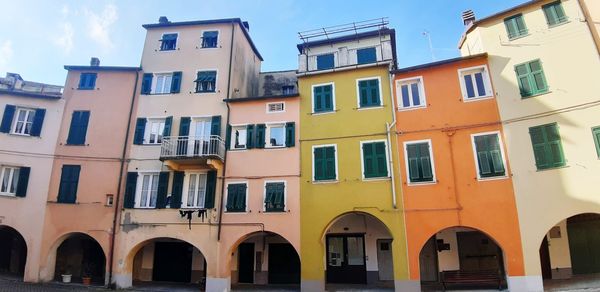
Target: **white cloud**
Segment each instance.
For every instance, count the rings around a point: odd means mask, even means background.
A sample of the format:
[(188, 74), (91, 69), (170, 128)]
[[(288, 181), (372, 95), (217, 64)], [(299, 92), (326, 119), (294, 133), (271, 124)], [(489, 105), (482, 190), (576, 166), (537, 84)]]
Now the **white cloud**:
[(89, 31), (88, 37), (100, 45), (103, 49), (107, 50), (112, 49), (114, 45), (111, 38), (110, 30), (112, 25), (116, 22), (118, 18), (117, 7), (112, 4), (108, 4), (100, 14), (94, 12), (84, 8), (84, 13), (87, 18), (88, 33)]
[(8, 65), (8, 64), (12, 59), (14, 53), (13, 48), (12, 42), (11, 40), (7, 40), (3, 42), (0, 42), (0, 72), (3, 72), (7, 70), (6, 66)]

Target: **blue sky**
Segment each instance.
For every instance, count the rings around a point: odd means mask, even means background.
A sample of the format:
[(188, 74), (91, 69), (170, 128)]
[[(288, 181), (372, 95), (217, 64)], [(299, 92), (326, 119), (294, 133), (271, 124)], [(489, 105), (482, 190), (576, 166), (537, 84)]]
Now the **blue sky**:
[(478, 19), (529, 0), (402, 0), (372, 1), (334, 0), (214, 0), (180, 1), (137, 0), (119, 1), (90, 0), (48, 1), (22, 0), (16, 1), (0, 0), (2, 11), (0, 37), (0, 77), (7, 71), (19, 73), (27, 80), (63, 85), (66, 74), (63, 65), (87, 65), (91, 56), (99, 56), (102, 65), (139, 66), (145, 31), (140, 25), (147, 23), (155, 23), (161, 15), (168, 16), (171, 21), (178, 21), (238, 17), (250, 22), (250, 34), (265, 60), (262, 65), (262, 71), (293, 69), (297, 67), (297, 53), (295, 45), (299, 42), (296, 32), (317, 28), (383, 17), (389, 17), (391, 27), (396, 29), (398, 63), (403, 67), (430, 62), (432, 59), (427, 40), (422, 33), (426, 30), (431, 36), (435, 55), (438, 60), (458, 56), (457, 43), (463, 30), (461, 12), (467, 9), (473, 9)]

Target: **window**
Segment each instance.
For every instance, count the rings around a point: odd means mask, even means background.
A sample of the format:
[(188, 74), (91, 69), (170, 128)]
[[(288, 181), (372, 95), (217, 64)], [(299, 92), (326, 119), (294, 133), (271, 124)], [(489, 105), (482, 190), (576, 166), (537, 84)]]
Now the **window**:
[(592, 132), (595, 145), (598, 157), (599, 159), (600, 157), (600, 127), (596, 127), (592, 129)]
[(145, 128), (146, 129), (144, 137), (145, 144), (161, 144), (164, 132), (165, 126), (165, 119), (148, 119), (147, 124)]
[(521, 64), (515, 66), (515, 70), (517, 77), (519, 85), (520, 93), (522, 97), (528, 97), (544, 93), (548, 91), (548, 87), (542, 65), (540, 60), (536, 60)]
[(377, 49), (373, 47), (371, 48), (367, 48), (359, 49), (356, 51), (357, 55), (357, 63), (360, 64), (364, 64), (373, 63), (377, 61), (376, 50)]
[(86, 136), (90, 113), (89, 111), (73, 111), (72, 117), (67, 140), (67, 145), (84, 145), (85, 143)]
[(97, 75), (96, 73), (81, 73), (79, 82), (78, 89), (82, 90), (86, 90), (95, 89), (95, 86)]
[(216, 71), (199, 71), (197, 74), (197, 79), (195, 80), (196, 86), (196, 93), (215, 92), (216, 90)]
[(247, 127), (245, 126), (233, 126), (232, 129), (232, 137), (231, 142), (232, 144), (230, 148), (233, 149), (246, 149), (247, 137)]
[(267, 113), (273, 113), (284, 112), (285, 110), (285, 103), (283, 102), (279, 102), (275, 103), (267, 103)]
[(0, 187), (0, 194), (15, 195), (17, 191), (17, 187), (19, 179), (20, 168), (16, 167), (4, 166), (1, 169), (0, 178), (2, 179)]
[(499, 137), (498, 133), (492, 134), (482, 134), (473, 136), (473, 140), (476, 163), (478, 173), (478, 177), (483, 178), (502, 176), (505, 176), (505, 166), (503, 154), (501, 148)]
[(478, 67), (459, 69), (459, 75), (461, 84), (461, 88), (463, 96), (463, 101), (473, 100), (479, 98), (489, 97), (493, 96), (491, 84), (487, 70), (486, 66), (478, 66)]
[(334, 84), (323, 85), (313, 86), (313, 113), (331, 112), (335, 110), (334, 101)]
[(267, 182), (265, 185), (265, 212), (285, 212), (285, 182)]
[(386, 143), (382, 141), (375, 142), (361, 142), (363, 178), (377, 178), (388, 177), (388, 164)]
[(218, 37), (218, 31), (205, 31), (204, 33), (203, 31), (202, 42), (202, 48), (215, 48), (217, 47)]
[(530, 135), (534, 153), (536, 165), (538, 170), (548, 169), (551, 168), (565, 166), (566, 162), (564, 157), (562, 145), (557, 123), (543, 125), (529, 128)]
[(504, 21), (508, 36), (510, 40), (518, 38), (524, 36), (528, 34), (528, 30), (525, 24), (522, 14), (519, 14), (505, 19)]
[(141, 180), (138, 180), (138, 184), (142, 184), (136, 188), (139, 190), (138, 199), (136, 199), (137, 206), (135, 207), (142, 208), (155, 208), (156, 206), (158, 192), (159, 178), (159, 173), (140, 173)]
[(176, 48), (177, 39), (178, 35), (175, 33), (171, 34), (163, 34), (161, 41), (161, 45), (160, 50), (162, 51), (166, 51), (175, 50)]
[(246, 193), (247, 187), (246, 183), (237, 183), (233, 184), (229, 184), (227, 188), (227, 193), (226, 212), (246, 212)]
[(425, 141), (421, 142), (405, 142), (405, 154), (409, 177), (408, 178), (409, 183), (413, 183), (434, 182), (433, 162), (430, 141)]
[(207, 173), (187, 173), (188, 179), (187, 190), (184, 192), (186, 196), (183, 201), (186, 204), (183, 206), (190, 208), (204, 208), (206, 191), (207, 187)]
[(153, 89), (153, 94), (166, 94), (171, 92), (171, 86), (173, 77), (173, 73), (167, 73), (163, 74), (155, 74), (155, 85)]
[(180, 91), (182, 75), (182, 72), (178, 71), (179, 72), (165, 73), (159, 73), (155, 74), (151, 73), (144, 73), (143, 76), (141, 89), (141, 93), (146, 95), (151, 94), (158, 94), (179, 93)]
[(550, 3), (542, 6), (547, 22), (548, 26), (552, 27), (563, 23), (567, 22), (568, 18), (565, 14), (564, 10), (560, 1), (555, 1), (557, 2)]
[(377, 77), (376, 79), (360, 80), (357, 81), (358, 88), (359, 108), (381, 106), (380, 89), (379, 84), (379, 80)]
[(398, 100), (399, 108), (404, 109), (422, 107), (426, 107), (425, 95), (424, 90), (423, 79), (421, 76), (416, 78), (406, 79), (402, 80), (398, 80), (396, 84), (396, 91), (398, 95)]
[(325, 55), (321, 55), (317, 56), (317, 70), (322, 70), (331, 69), (335, 67), (335, 61), (334, 54), (323, 54)]
[(34, 120), (35, 110), (31, 109), (18, 108), (16, 118), (13, 129), (13, 134), (27, 135), (31, 135), (31, 132)]
[(337, 153), (335, 145), (329, 145), (325, 146), (313, 146), (313, 181), (326, 181), (337, 180)]
[(284, 147), (285, 146), (286, 138), (285, 124), (276, 124), (272, 125), (267, 125), (268, 130), (266, 139), (267, 139), (266, 144), (268, 148), (280, 147)]
[(282, 86), (282, 94), (285, 95), (290, 95), (295, 93), (294, 86), (292, 85), (285, 85), (287, 86)]
[(79, 165), (63, 165), (62, 168), (59, 190), (57, 201), (59, 203), (67, 203), (74, 204), (76, 201), (76, 197), (81, 166)]

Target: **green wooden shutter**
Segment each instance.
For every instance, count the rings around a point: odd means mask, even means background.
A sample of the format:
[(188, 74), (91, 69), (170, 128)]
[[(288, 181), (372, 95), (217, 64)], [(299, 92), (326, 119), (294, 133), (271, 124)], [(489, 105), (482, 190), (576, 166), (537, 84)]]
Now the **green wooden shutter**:
[(181, 136), (189, 136), (190, 127), (191, 119), (190, 117), (181, 117), (180, 120), (179, 132), (178, 135)]
[(370, 106), (369, 97), (369, 86), (367, 81), (359, 81), (359, 90), (360, 98), (359, 96), (360, 103), (360, 107)]
[(294, 147), (295, 145), (295, 122), (288, 122), (287, 121), (285, 131), (286, 129), (286, 136), (285, 143), (286, 147)]
[(406, 146), (407, 156), (409, 171), (409, 182), (429, 182), (433, 181), (433, 174), (430, 155), (429, 150), (429, 143), (417, 143), (415, 144), (410, 144)]
[(314, 148), (313, 158), (314, 168), (314, 178), (312, 178), (316, 181), (325, 179), (325, 161), (324, 156), (325, 156), (323, 147), (318, 147), (320, 148)]
[(333, 89), (332, 85), (325, 85), (321, 86), (314, 87), (313, 94), (313, 104), (314, 102), (313, 112), (317, 113), (322, 112), (333, 111)]
[(246, 208), (245, 197), (247, 185), (245, 184), (229, 184), (228, 187), (227, 202), (226, 206), (227, 212), (245, 212)]
[(514, 38), (517, 34), (517, 29), (516, 24), (513, 19), (505, 19), (504, 22), (507, 32), (509, 40), (510, 39)]
[(555, 1), (557, 2), (550, 3), (543, 6), (542, 7), (547, 21), (547, 25), (552, 26), (565, 22), (567, 19), (560, 1)]
[(221, 116), (213, 116), (211, 120), (211, 135), (214, 136), (221, 136)]
[(429, 143), (421, 143), (419, 148), (420, 154), (420, 160), (421, 164), (420, 165), (422, 173), (422, 177), (424, 181), (432, 181), (433, 179), (433, 175), (430, 155), (429, 148), (430, 148)]
[(153, 74), (151, 73), (144, 73), (143, 76), (141, 90), (141, 94), (146, 94), (146, 95), (151, 93), (152, 84)]
[(370, 178), (375, 177), (375, 166), (376, 162), (373, 160), (375, 160), (374, 149), (374, 143), (364, 143), (363, 145), (362, 143), (363, 159), (363, 166), (364, 170), (363, 175), (366, 178)]
[(564, 166), (566, 162), (564, 157), (560, 135), (558, 131), (558, 127), (557, 124), (549, 124), (544, 126), (544, 130), (547, 142), (547, 152), (551, 158), (551, 167), (557, 167)]
[(171, 135), (171, 131), (173, 118), (174, 117), (170, 116), (165, 119), (165, 124), (163, 130), (163, 134), (162, 132), (163, 137), (167, 137)]
[(31, 168), (29, 167), (21, 167), (19, 171), (19, 176), (15, 195), (18, 197), (25, 197), (27, 192), (28, 184), (30, 173)]
[(170, 201), (170, 208), (176, 209), (181, 207), (182, 203), (182, 198), (184, 179), (184, 172), (180, 171), (174, 171), (173, 180), (172, 190), (171, 194), (172, 193)]
[(59, 187), (58, 200), (57, 198), (58, 203), (70, 203), (72, 204), (76, 202), (76, 196), (78, 185), (80, 170), (82, 168), (78, 165), (63, 165), (62, 170), (60, 183)]
[(535, 89), (534, 94), (537, 94), (545, 92), (549, 89), (548, 88), (547, 84), (540, 60), (535, 60), (533, 61), (532, 61), (528, 64), (530, 69), (531, 74), (530, 79), (531, 79), (530, 83), (533, 84)]
[(254, 148), (254, 136), (255, 138), (254, 131), (254, 125), (250, 124), (246, 126), (246, 149), (250, 149)]
[(479, 169), (479, 173), (481, 177), (489, 176), (492, 172), (492, 167), (490, 164), (490, 156), (489, 158), (490, 151), (489, 146), (485, 137), (487, 136), (476, 136), (475, 139), (476, 149), (478, 161)]
[(226, 150), (229, 150), (231, 145), (231, 137), (232, 127), (229, 125), (227, 125), (226, 128), (226, 133), (225, 146)]
[(257, 124), (256, 127), (256, 134), (254, 144), (256, 148), (260, 148), (261, 149), (265, 147), (265, 133), (266, 125), (264, 124)]
[(387, 153), (385, 142), (376, 142), (374, 146), (375, 157), (376, 167), (376, 175), (379, 177), (386, 177), (388, 176), (388, 172), (387, 165), (388, 165), (387, 158)]
[(545, 125), (533, 127), (529, 129), (537, 168), (542, 169), (564, 166), (566, 163), (563, 152), (562, 145), (557, 125), (555, 124), (548, 124)]
[(135, 199), (138, 173), (136, 172), (128, 172), (126, 178), (126, 182), (124, 196), (124, 208), (134, 208), (135, 204)]
[(265, 212), (283, 212), (285, 208), (284, 198), (285, 188), (285, 183), (267, 183), (265, 193), (266, 191), (265, 202)]
[(35, 112), (32, 126), (31, 130), (30, 135), (33, 136), (39, 137), (41, 133), (43, 123), (45, 115), (46, 110), (44, 109), (36, 109)]
[(147, 121), (146, 118), (140, 118), (142, 117), (138, 118), (137, 117), (133, 142), (134, 142), (135, 145), (141, 145), (143, 144), (146, 121)]
[(313, 112), (320, 112), (324, 110), (323, 102), (323, 88), (322, 86), (318, 86), (313, 88)]
[(156, 208), (165, 208), (166, 206), (166, 200), (168, 187), (169, 177), (169, 172), (167, 171), (165, 172), (160, 172), (159, 176), (159, 180), (157, 190), (156, 204)]
[(479, 173), (481, 177), (486, 177), (501, 176), (505, 174), (505, 170), (500, 148), (498, 135), (494, 134), (475, 136), (475, 150), (477, 155), (479, 168)]
[(325, 179), (332, 180), (337, 179), (336, 168), (335, 148), (332, 146), (327, 146), (329, 147), (325, 147)]
[(173, 93), (179, 93), (180, 91), (182, 76), (182, 72), (178, 72), (173, 72), (171, 87), (170, 92)]
[(522, 97), (527, 97), (532, 95), (533, 93), (532, 85), (530, 83), (530, 77), (529, 79), (530, 71), (529, 66), (526, 64), (523, 64), (515, 66), (515, 72), (516, 72), (519, 85), (520, 92)]
[(598, 158), (600, 158), (600, 127), (596, 127), (592, 129), (592, 132), (595, 145)]
[(364, 178), (388, 177), (387, 162), (386, 148), (384, 142), (376, 142), (372, 143), (363, 143), (363, 158)]
[(246, 208), (246, 193), (247, 185), (245, 184), (239, 184), (236, 198), (235, 209), (240, 212), (245, 212)]
[(544, 169), (548, 168), (550, 164), (548, 160), (549, 160), (546, 154), (546, 146), (545, 139), (542, 127), (538, 126), (536, 127), (531, 127), (529, 130), (531, 140), (534, 153), (535, 161), (536, 165), (538, 169)]
[(3, 115), (1, 124), (0, 125), (0, 132), (5, 133), (10, 133), (10, 131), (12, 123), (16, 109), (16, 106), (7, 104), (6, 103)]
[(207, 172), (207, 179), (205, 196), (204, 207), (206, 209), (210, 209), (214, 208), (215, 204), (215, 198), (217, 179), (217, 171), (212, 170)]

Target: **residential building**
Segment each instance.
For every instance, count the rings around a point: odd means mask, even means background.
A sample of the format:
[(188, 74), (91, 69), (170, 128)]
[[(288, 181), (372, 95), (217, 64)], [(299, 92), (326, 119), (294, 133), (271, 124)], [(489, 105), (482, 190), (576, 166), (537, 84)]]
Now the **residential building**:
[(42, 232), (48, 187), (52, 169), (53, 159), (59, 128), (65, 102), (62, 95), (62, 87), (23, 80), (19, 74), (8, 73), (5, 78), (0, 78), (0, 108), (2, 115), (0, 126), (0, 233), (0, 244), (1, 248), (0, 272), (18, 275), (25, 281), (35, 282), (39, 280), (40, 252), (43, 243)]
[(518, 210), (524, 258), (525, 276), (521, 282), (523, 291), (543, 291), (543, 279), (559, 279), (600, 271), (600, 239), (588, 234), (597, 234), (600, 226), (600, 204), (595, 187), (600, 166), (598, 158), (598, 110), (600, 86), (596, 77), (600, 75), (600, 64), (597, 37), (597, 27), (587, 15), (591, 13), (597, 16), (596, 1), (565, 0), (557, 1), (540, 0), (527, 2), (478, 20), (471, 14), (464, 15), (466, 30), (458, 46), (463, 56), (487, 52), (490, 73), (494, 86), (503, 128)]
[(109, 283), (109, 279), (115, 232), (114, 225), (118, 211), (116, 203), (121, 195), (120, 185), (124, 179), (124, 158), (131, 140), (127, 134), (132, 122), (139, 67), (124, 67), (100, 66), (100, 59), (92, 58), (89, 66), (64, 66), (67, 71), (64, 94), (65, 106), (61, 121), (56, 121), (58, 138), (55, 142), (54, 158), (48, 191), (45, 200), (45, 217), (42, 224), (43, 230), (40, 258), (40, 281), (62, 280), (62, 275), (71, 275), (71, 281), (81, 283), (83, 278), (90, 278), (93, 283), (104, 285)]
[(523, 260), (516, 204), (513, 189), (511, 169), (507, 159), (502, 127), (493, 83), (490, 77), (486, 54), (479, 54), (394, 70), (394, 93), (396, 105), (396, 131), (398, 138), (399, 165), (407, 232), (410, 279), (420, 280), (423, 290), (451, 288), (445, 280), (449, 275), (463, 272), (490, 276), (498, 279), (491, 288), (507, 287), (511, 291), (524, 291), (519, 284), (524, 273)]
[(131, 130), (133, 146), (129, 152), (122, 213), (120, 217), (117, 249), (115, 253), (114, 280), (117, 287), (130, 287), (134, 281), (147, 282), (163, 281), (206, 284), (206, 291), (221, 291), (229, 288), (229, 277), (219, 274), (218, 245), (221, 218), (225, 155), (225, 126), (228, 122), (228, 108), (223, 99), (258, 95), (258, 75), (262, 58), (250, 37), (248, 23), (236, 18), (180, 22), (172, 22), (162, 16), (157, 23), (143, 25), (147, 32), (141, 62), (143, 76), (140, 83), (135, 126)]
[(419, 286), (408, 278), (405, 234), (399, 185), (394, 178), (397, 167), (391, 161), (397, 161), (396, 138), (389, 130), (393, 128), (393, 105), (389, 70), (395, 67), (395, 31), (386, 27), (388, 21), (382, 19), (374, 21), (337, 27), (337, 34), (327, 28), (299, 33), (303, 42), (298, 45), (299, 57), (298, 79), (300, 98), (300, 146), (301, 175), (300, 179), (301, 237), (301, 286), (303, 291), (325, 291), (325, 284), (348, 283), (395, 286), (396, 291), (415, 291)]

